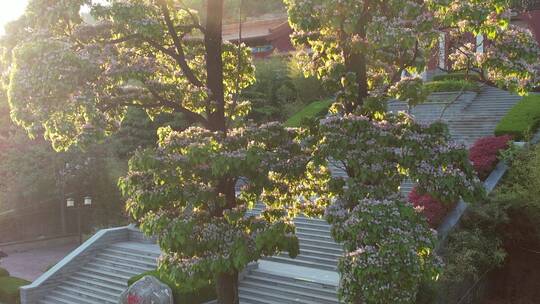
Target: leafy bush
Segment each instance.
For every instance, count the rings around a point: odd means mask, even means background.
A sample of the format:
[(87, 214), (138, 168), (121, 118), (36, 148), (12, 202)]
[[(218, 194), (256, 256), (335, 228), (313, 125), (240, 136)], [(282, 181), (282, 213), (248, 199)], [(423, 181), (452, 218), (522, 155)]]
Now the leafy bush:
[(149, 275), (155, 277), (162, 282), (167, 285), (172, 289), (174, 302), (176, 304), (198, 304), (205, 303), (212, 300), (216, 299), (216, 294), (214, 284), (209, 282), (208, 286), (192, 292), (187, 292), (167, 277), (160, 274), (160, 272), (156, 270), (151, 271), (140, 274), (133, 277), (128, 280), (128, 286), (130, 286), (145, 276)]
[(453, 209), (454, 205), (450, 205), (444, 204), (430, 195), (428, 194), (421, 194), (416, 187), (409, 193), (408, 199), (413, 205), (416, 209), (420, 209), (422, 214), (426, 217), (428, 222), (432, 228), (437, 228), (441, 223), (445, 216)]
[(256, 82), (250, 87), (243, 92), (243, 98), (252, 102), (252, 111), (249, 117), (260, 122), (275, 120), (283, 121), (309, 103), (328, 96), (320, 81), (314, 77), (305, 77), (298, 63), (293, 59), (286, 57), (274, 56), (263, 60), (255, 60), (256, 74)]
[(328, 111), (329, 107), (333, 104), (333, 100), (325, 100), (321, 101), (316, 101), (308, 105), (288, 119), (285, 123), (285, 126), (290, 127), (297, 127), (301, 126), (303, 121), (310, 119), (324, 116)]
[(540, 146), (533, 149), (524, 149), (516, 157), (511, 165), (510, 169), (503, 180), (502, 184), (498, 186), (492, 197), (492, 203), (497, 205), (508, 214), (510, 222), (501, 230), (501, 234), (507, 239), (517, 243), (521, 243), (531, 247), (540, 247)]
[(437, 75), (433, 77), (433, 81), (439, 81), (456, 80), (461, 81), (459, 80), (479, 81), (480, 81), (480, 78), (478, 74), (467, 74), (463, 72), (458, 72), (454, 73)]
[(539, 93), (534, 95), (530, 95), (525, 97), (509, 111), (505, 117), (500, 121), (495, 130), (495, 135), (511, 135), (517, 140), (522, 140), (527, 139), (537, 131), (540, 126), (540, 97)]
[[(470, 206), (464, 215), (457, 230), (453, 231), (449, 236), (446, 245), (440, 253), (443, 259), (444, 267), (441, 275), (438, 281), (425, 282), (417, 298), (417, 303), (426, 304), (438, 303), (443, 304), (454, 304), (460, 302), (470, 289), (490, 271), (501, 266), (506, 256), (500, 236), (500, 227), (507, 222), (506, 213), (499, 206), (489, 203), (478, 203)], [(481, 298), (481, 293), (474, 293)], [(466, 303), (476, 303), (474, 302), (462, 302)]]
[(0, 277), (6, 277), (10, 276), (10, 272), (9, 274), (8, 270), (5, 269), (0, 267)]
[(462, 80), (446, 80), (444, 81), (437, 81), (427, 82), (424, 84), (426, 89), (431, 93), (438, 92), (450, 92), (469, 91), (473, 91), (478, 92), (480, 89), (479, 83)]
[(27, 285), (31, 283), (22, 279), (11, 277), (0, 277), (0, 301), (3, 301), (7, 303), (12, 304), (20, 303), (19, 287)]
[(478, 174), (479, 178), (483, 180), (488, 177), (488, 176), (495, 167), (497, 165), (499, 153), (503, 150), (508, 149), (511, 137), (506, 135), (504, 136), (498, 136), (486, 137), (478, 139), (471, 148), (470, 151), (469, 158), (472, 163), (474, 168)]

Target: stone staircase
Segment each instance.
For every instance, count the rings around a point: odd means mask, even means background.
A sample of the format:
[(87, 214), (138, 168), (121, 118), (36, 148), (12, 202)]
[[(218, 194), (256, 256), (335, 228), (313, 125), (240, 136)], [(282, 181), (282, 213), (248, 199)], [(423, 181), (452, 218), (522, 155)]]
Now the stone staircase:
[[(289, 257), (288, 253), (284, 252), (272, 257), (266, 257), (258, 262), (258, 267), (247, 272), (240, 284), (239, 291), (241, 304), (317, 303), (339, 303), (337, 295), (337, 288), (339, 277), (337, 270), (337, 261), (343, 254), (343, 248), (333, 240), (330, 233), (330, 226), (325, 220), (304, 217), (295, 218), (296, 232), (300, 245), (299, 255), (294, 259)], [(258, 214), (264, 209), (264, 205), (258, 203), (250, 212), (250, 214)]]
[[(300, 245), (300, 254), (294, 259), (290, 258), (286, 252), (259, 260), (256, 267), (249, 267), (242, 275), (239, 287), (240, 304), (287, 304), (292, 303), (315, 304), (339, 304), (337, 293), (339, 278), (337, 270), (337, 261), (343, 253), (343, 248), (332, 239), (329, 224), (323, 220), (304, 217), (297, 217), (295, 222)], [(46, 278), (30, 287), (26, 298), (35, 298), (40, 292), (45, 295), (37, 301), (30, 300), (22, 303), (61, 304), (108, 304), (117, 303), (120, 295), (127, 286), (127, 280), (135, 275), (155, 268), (157, 259), (160, 253), (158, 246), (139, 241), (136, 233), (134, 239), (113, 242), (89, 253), (84, 262), (76, 263), (67, 273), (59, 282), (45, 292), (37, 290), (45, 284)], [(450, 102), (442, 96), (436, 96), (436, 101), (418, 106), (411, 110), (411, 114), (424, 123), (441, 119), (448, 123), (451, 135), (456, 140), (468, 146), (481, 137), (491, 135), (500, 119), (522, 98), (492, 87), (484, 86), (478, 94), (469, 93), (456, 99), (454, 95)], [(390, 111), (408, 110), (402, 102), (394, 101), (389, 104)], [(413, 186), (413, 182), (403, 183), (401, 191), (404, 195), (408, 194)], [(339, 176), (345, 175), (336, 163), (333, 167), (333, 173)], [(260, 213), (265, 207), (258, 204), (250, 213), (255, 214)], [(35, 294), (29, 293), (33, 288)], [(55, 276), (52, 270), (50, 277)]]
[(479, 94), (469, 106), (465, 107), (459, 117), (454, 117), (447, 120), (452, 137), (457, 141), (462, 143), (469, 147), (478, 139), (482, 137), (494, 135), (495, 127), (505, 115), (509, 112), (512, 107), (520, 101), (522, 97), (494, 87), (484, 86)]
[[(276, 265), (269, 265), (263, 261), (259, 267), (253, 270), (240, 282), (239, 291), (240, 303), (245, 304), (269, 304), (298, 303), (309, 304), (314, 303), (335, 304), (339, 303), (336, 293), (336, 284), (332, 283), (326, 283), (319, 278), (309, 278), (309, 273), (316, 274), (309, 268), (301, 268), (295, 269), (293, 265), (288, 275), (279, 270), (280, 263), (275, 263)], [(301, 275), (294, 275), (294, 273), (301, 273)]]
[[(454, 140), (469, 147), (477, 140), (482, 137), (493, 135), (496, 126), (501, 119), (507, 114), (510, 109), (522, 99), (522, 97), (494, 87), (483, 85), (478, 94), (471, 93), (467, 93), (459, 98), (444, 100), (439, 95), (445, 93), (438, 93), (436, 100), (432, 102), (427, 102), (411, 109), (410, 114), (415, 117), (418, 121), (426, 123), (441, 120), (447, 123), (451, 135)], [(407, 110), (406, 106), (403, 102), (395, 101), (389, 102), (389, 111), (394, 112)], [(446, 93), (452, 95), (455, 93)]]
[(81, 265), (79, 269), (66, 278), (57, 286), (53, 289), (41, 300), (37, 303), (44, 304), (118, 304), (119, 298), (121, 294), (127, 287), (127, 281), (135, 275), (157, 268), (157, 259), (160, 254), (159, 247), (156, 245), (142, 244), (137, 242), (118, 242), (110, 245), (96, 252), (85, 264)]
[[(484, 85), (478, 93), (467, 92), (460, 96), (455, 93), (437, 93), (429, 97), (430, 101), (415, 107), (408, 112), (417, 120), (424, 123), (428, 123), (440, 120), (447, 124), (452, 139), (468, 147), (472, 146), (476, 140), (488, 136), (493, 136), (496, 126), (512, 107), (520, 101), (522, 97), (494, 87)], [(394, 101), (389, 102), (389, 111), (393, 112), (404, 111), (408, 110), (406, 104), (396, 100)], [(401, 186), (401, 192), (403, 196), (407, 197), (415, 184), (411, 181), (406, 181)], [(444, 97), (445, 94), (450, 97)]]

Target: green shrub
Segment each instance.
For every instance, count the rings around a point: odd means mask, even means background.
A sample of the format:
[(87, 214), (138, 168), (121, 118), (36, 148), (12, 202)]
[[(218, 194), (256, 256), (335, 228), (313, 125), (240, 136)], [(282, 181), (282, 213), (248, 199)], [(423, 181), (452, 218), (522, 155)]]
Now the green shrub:
[(321, 101), (317, 101), (310, 104), (295, 114), (291, 117), (285, 122), (285, 126), (290, 127), (297, 127), (301, 126), (303, 122), (307, 119), (311, 119), (323, 116), (327, 113), (329, 108), (332, 104), (334, 100), (325, 100)]
[(0, 300), (10, 304), (15, 304), (20, 303), (19, 287), (27, 285), (31, 283), (22, 279), (11, 277), (0, 277)]
[(209, 284), (208, 286), (192, 292), (186, 292), (180, 289), (178, 285), (171, 281), (167, 278), (163, 276), (156, 270), (137, 275), (133, 277), (128, 280), (128, 286), (130, 286), (145, 276), (149, 275), (155, 277), (168, 286), (172, 289), (174, 302), (176, 304), (201, 304), (216, 299), (216, 294), (214, 284)]
[(324, 89), (321, 81), (314, 77), (306, 77), (297, 61), (288, 57), (278, 56), (273, 56), (266, 59), (258, 60), (254, 61), (256, 81), (253, 85), (243, 91), (242, 98), (250, 101), (252, 106), (252, 110), (248, 117), (260, 122), (275, 120), (283, 121), (296, 112), (296, 110), (315, 100), (327, 97), (328, 93)]
[(511, 135), (517, 140), (521, 140), (528, 139), (529, 136), (533, 135), (540, 126), (540, 94), (533, 94), (525, 97), (509, 111), (505, 117), (500, 121), (495, 130), (495, 135)]
[(0, 277), (6, 277), (10, 276), (10, 273), (5, 269), (0, 267)]
[(466, 79), (470, 81), (480, 81), (480, 79), (479, 75), (474, 73), (466, 75), (466, 73), (462, 72), (458, 72), (454, 73), (437, 75), (433, 77), (433, 81), (437, 81), (458, 80), (466, 80)]
[(431, 93), (438, 92), (450, 92), (469, 91), (473, 91), (478, 92), (480, 89), (479, 83), (462, 80), (445, 80), (443, 81), (437, 81), (427, 82), (424, 84), (426, 89)]
[(524, 149), (517, 153), (511, 164), (510, 169), (505, 176), (502, 183), (496, 189), (492, 197), (492, 203), (501, 207), (508, 214), (509, 220), (509, 224), (499, 233), (505, 238), (515, 243), (527, 244), (527, 246), (540, 246), (540, 146), (537, 146), (532, 149)]
[[(481, 202), (471, 205), (463, 217), (457, 230), (453, 231), (449, 236), (445, 247), (440, 251), (444, 264), (443, 272), (438, 281), (432, 282), (425, 282), (418, 296), (417, 303), (427, 304), (429, 303), (450, 304), (458, 303), (473, 285), (479, 281), (483, 282), (490, 271), (501, 266), (505, 259), (506, 255), (500, 235), (500, 230), (507, 222), (507, 217), (505, 211), (501, 206), (489, 203)], [(482, 293), (473, 293), (477, 297), (482, 297)], [(462, 302), (466, 303), (477, 303), (475, 302)]]

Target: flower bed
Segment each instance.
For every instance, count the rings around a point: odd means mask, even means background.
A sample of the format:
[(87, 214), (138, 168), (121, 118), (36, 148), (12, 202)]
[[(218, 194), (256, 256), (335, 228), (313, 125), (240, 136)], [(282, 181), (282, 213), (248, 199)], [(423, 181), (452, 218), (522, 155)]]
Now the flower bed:
[(476, 141), (471, 149), (470, 148), (469, 158), (480, 179), (484, 181), (487, 177), (496, 166), (499, 160), (498, 158), (499, 152), (508, 148), (511, 140), (511, 136), (506, 135), (504, 136), (494, 136), (482, 138)]
[[(498, 158), (500, 151), (507, 149), (512, 138), (509, 136), (492, 136), (478, 139), (470, 150), (469, 158), (480, 179), (485, 180), (496, 166), (499, 160)], [(428, 222), (432, 228), (437, 228), (448, 214), (455, 206), (455, 204), (445, 204), (428, 194), (421, 194), (416, 187), (410, 193), (408, 198), (415, 208), (419, 210), (426, 217)]]

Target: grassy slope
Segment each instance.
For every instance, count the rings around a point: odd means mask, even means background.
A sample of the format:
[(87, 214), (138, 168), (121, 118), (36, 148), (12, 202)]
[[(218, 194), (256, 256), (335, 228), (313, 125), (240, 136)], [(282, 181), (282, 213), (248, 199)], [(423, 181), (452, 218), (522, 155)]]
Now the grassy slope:
[(495, 133), (497, 135), (504, 135), (506, 134), (514, 136), (515, 139), (520, 140), (527, 139), (527, 136), (533, 135), (533, 134), (540, 126), (540, 94), (531, 94), (531, 95), (524, 97), (522, 101), (515, 105), (510, 111), (499, 123), (496, 128)]
[(304, 119), (310, 118), (314, 118), (321, 115), (324, 115), (328, 109), (332, 104), (334, 102), (332, 98), (328, 100), (316, 101), (308, 105), (298, 112), (292, 116), (285, 122), (285, 126), (290, 127), (299, 127)]
[(11, 277), (0, 277), (0, 301), (3, 301), (7, 303), (18, 303), (19, 299), (19, 287), (30, 284), (30, 282), (22, 279)]

